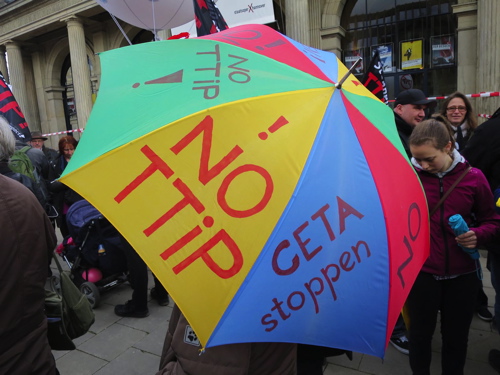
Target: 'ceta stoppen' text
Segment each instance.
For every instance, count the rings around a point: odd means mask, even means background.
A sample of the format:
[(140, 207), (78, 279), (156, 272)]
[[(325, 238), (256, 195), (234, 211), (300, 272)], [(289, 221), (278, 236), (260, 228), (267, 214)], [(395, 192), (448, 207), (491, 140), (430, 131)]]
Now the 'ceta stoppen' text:
[[(270, 312), (262, 316), (261, 324), (266, 327), (265, 331), (270, 332), (277, 328), (280, 322), (289, 319), (294, 311), (299, 310), (312, 303), (316, 315), (320, 312), (320, 305), (317, 298), (324, 293), (331, 296), (332, 300), (336, 301), (338, 297), (334, 284), (340, 279), (341, 275), (352, 271), (358, 263), (371, 256), (370, 248), (365, 241), (360, 240), (349, 250), (342, 251), (337, 262), (327, 264), (318, 270), (318, 276), (312, 278), (303, 284), (303, 289), (293, 291), (285, 298), (280, 299), (276, 297), (272, 298)], [(312, 250), (307, 248), (307, 244), (311, 242), (311, 238), (303, 238), (301, 234), (311, 223), (306, 221), (291, 233), (301, 252), (293, 256), (290, 267), (284, 268), (279, 265), (280, 256), (285, 251), (289, 250), (291, 245), (288, 239), (283, 240), (275, 249), (272, 260), (272, 268), (277, 275), (289, 276), (299, 269), (302, 261), (309, 262), (324, 249), (321, 245)], [(340, 236), (346, 229), (346, 219), (351, 216), (360, 220), (365, 216), (339, 197), (337, 197), (339, 230)], [(335, 241), (335, 233), (325, 213), (330, 207), (327, 203), (311, 216), (312, 224), (324, 228), (330, 241)]]

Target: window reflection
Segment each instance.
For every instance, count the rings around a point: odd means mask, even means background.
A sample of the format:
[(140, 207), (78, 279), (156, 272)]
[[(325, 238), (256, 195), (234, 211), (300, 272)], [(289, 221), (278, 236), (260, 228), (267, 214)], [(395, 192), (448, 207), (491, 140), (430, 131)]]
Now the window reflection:
[[(390, 61), (391, 67), (387, 67), (385, 73), (386, 78), (392, 77), (389, 91), (390, 97), (395, 97), (402, 89), (400, 82), (403, 75), (405, 84), (410, 80), (415, 88), (420, 88), (429, 95), (435, 96), (448, 94), (456, 89), (456, 65), (442, 67), (432, 63), (432, 53), (431, 38), (450, 35), (456, 41), (456, 35), (457, 21), (452, 12), (452, 5), (456, 4), (458, 0), (347, 0), (341, 20), (342, 27), (346, 28), (346, 33), (342, 47), (345, 55), (349, 55), (349, 51), (355, 51), (364, 57), (366, 68), (371, 58), (371, 54), (375, 48), (384, 48), (392, 54)], [(401, 69), (401, 42), (421, 40), (423, 69)], [(358, 79), (362, 77), (363, 72), (359, 73)]]

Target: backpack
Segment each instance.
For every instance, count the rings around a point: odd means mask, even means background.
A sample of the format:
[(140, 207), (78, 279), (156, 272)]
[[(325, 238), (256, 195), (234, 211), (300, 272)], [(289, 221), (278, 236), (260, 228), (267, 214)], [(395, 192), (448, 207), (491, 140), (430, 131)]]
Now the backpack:
[(46, 295), (45, 302), (45, 311), (48, 321), (48, 337), (50, 346), (54, 350), (73, 350), (75, 347), (72, 340), (81, 336), (88, 332), (95, 320), (95, 316), (90, 303), (86, 297), (73, 282), (69, 271), (63, 271), (61, 266), (55, 254), (52, 254), (60, 274), (59, 282), (58, 286), (52, 285), (53, 290), (45, 290)]
[(35, 174), (35, 169), (30, 159), (27, 154), (27, 152), (30, 148), (28, 145), (22, 148), (15, 151), (11, 158), (9, 162), (9, 168), (14, 172), (22, 174), (30, 178), (35, 182), (37, 182)]
[(10, 169), (14, 172), (29, 177), (32, 181), (34, 186), (33, 191), (39, 202), (41, 204), (49, 218), (54, 218), (58, 216), (58, 214), (50, 203), (49, 194), (45, 183), (40, 176), (40, 175), (27, 154), (28, 150), (32, 147), (28, 146), (24, 146), (23, 148), (15, 150), (8, 164)]

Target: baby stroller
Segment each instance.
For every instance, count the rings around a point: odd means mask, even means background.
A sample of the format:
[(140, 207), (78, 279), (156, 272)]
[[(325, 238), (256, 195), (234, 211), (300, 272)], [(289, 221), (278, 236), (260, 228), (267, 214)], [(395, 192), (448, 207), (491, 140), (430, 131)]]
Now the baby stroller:
[(99, 306), (101, 293), (127, 281), (128, 277), (126, 257), (121, 247), (121, 237), (118, 232), (104, 216), (86, 200), (82, 200), (73, 204), (65, 215), (70, 235), (58, 246), (58, 251), (70, 269), (73, 282), (88, 299), (93, 308)]

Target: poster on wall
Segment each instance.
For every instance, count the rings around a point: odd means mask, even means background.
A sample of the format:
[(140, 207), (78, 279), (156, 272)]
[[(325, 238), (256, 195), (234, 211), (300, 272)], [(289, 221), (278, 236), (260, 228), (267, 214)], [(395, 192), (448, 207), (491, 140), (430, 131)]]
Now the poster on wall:
[(450, 35), (446, 35), (444, 36), (437, 36), (431, 37), (431, 61), (433, 67), (455, 65), (454, 36)]
[(400, 55), (401, 63), (401, 70), (419, 69), (423, 68), (423, 39), (417, 39), (419, 40), (405, 41), (401, 42), (401, 46), (400, 50), (401, 56)]
[[(267, 24), (275, 21), (273, 2), (272, 0), (257, 0), (250, 3), (246, 0), (214, 0), (215, 3), (222, 15), (228, 26), (231, 27), (247, 24)], [(193, 21), (172, 29), (172, 35), (177, 35), (183, 32), (188, 32), (191, 38), (197, 37), (196, 26), (194, 20)]]
[[(361, 47), (360, 49), (344, 51), (344, 63), (347, 68), (350, 69), (359, 58), (364, 58), (363, 54), (363, 50)], [(354, 74), (360, 74), (364, 72), (364, 60), (362, 60), (357, 66), (354, 71)]]
[(393, 67), (393, 45), (394, 44), (390, 43), (388, 44), (384, 44), (378, 45), (371, 47), (371, 54), (369, 55), (373, 56), (376, 49), (377, 50), (378, 50), (381, 63), (382, 63), (384, 72), (391, 72), (394, 70)]

